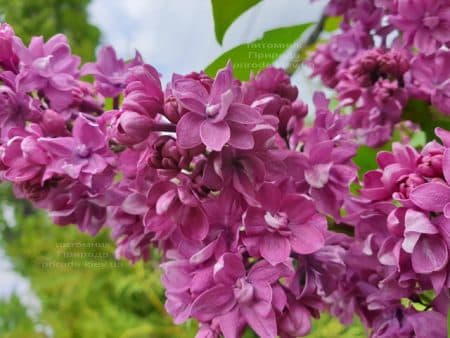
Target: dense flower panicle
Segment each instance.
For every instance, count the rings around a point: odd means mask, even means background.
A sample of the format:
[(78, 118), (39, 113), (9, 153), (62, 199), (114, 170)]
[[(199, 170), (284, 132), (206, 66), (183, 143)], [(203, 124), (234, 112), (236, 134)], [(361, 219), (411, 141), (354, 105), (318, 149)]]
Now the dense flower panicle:
[[(213, 77), (201, 72), (173, 76), (164, 91), (157, 70), (144, 62), (138, 52), (129, 63), (118, 58), (112, 46), (101, 48), (96, 62), (80, 66), (80, 58), (72, 54), (66, 38), (58, 34), (47, 41), (35, 36), (27, 48), (6, 23), (0, 25), (0, 179), (12, 183), (16, 195), (47, 211), (57, 225), (76, 224), (80, 230), (94, 235), (107, 226), (116, 245), (115, 256), (134, 262), (149, 259), (152, 247), (162, 251), (162, 282), (166, 290), (166, 309), (178, 324), (194, 317), (199, 323), (198, 338), (237, 338), (249, 327), (262, 338), (306, 336), (311, 329), (311, 320), (326, 310), (348, 325), (357, 314), (373, 338), (447, 336), (445, 319), (448, 313), (450, 278), (450, 131), (435, 129), (439, 141), (428, 142), (419, 152), (409, 144), (418, 127), (409, 121), (401, 121), (402, 112), (410, 98), (421, 100), (444, 113), (449, 113), (448, 44), (447, 6), (445, 1), (417, 0), (339, 0), (329, 2), (326, 13), (342, 16), (341, 31), (317, 49), (309, 61), (315, 75), (337, 92), (337, 106), (320, 93), (314, 94), (314, 121), (307, 122), (308, 106), (298, 97), (299, 91), (285, 71), (271, 66), (241, 82), (234, 77), (231, 62)], [(392, 151), (379, 151), (377, 158), (378, 169), (367, 172), (359, 183), (357, 166), (353, 162), (359, 144), (378, 146), (390, 139), (394, 128), (402, 141), (392, 143)], [(93, 85), (79, 77), (93, 74)], [(425, 322), (434, 326), (424, 331)], [(392, 39), (390, 33), (404, 33)]]
[(389, 18), (391, 23), (403, 32), (403, 40), (406, 45), (413, 46), (419, 49), (423, 53), (427, 55), (434, 53), (440, 46), (444, 45), (450, 41), (448, 33), (450, 29), (450, 4), (445, 0), (398, 0), (398, 12)]
[(399, 0), (393, 1), (353, 0), (351, 1), (330, 1), (326, 10), (329, 15), (343, 15), (343, 20), (340, 25), (342, 31), (332, 36), (328, 42), (319, 46), (307, 62), (312, 69), (312, 76), (319, 76), (325, 85), (338, 91), (341, 106), (352, 105), (350, 124), (355, 131), (359, 143), (377, 147), (387, 142), (393, 133), (409, 98), (427, 100), (442, 112), (448, 114), (448, 77), (448, 52), (446, 48), (450, 34), (450, 7), (446, 0), (433, 1), (429, 0)]
[(446, 114), (450, 114), (450, 51), (446, 51), (442, 50), (437, 52), (433, 55), (429, 56), (421, 55), (415, 58), (412, 63), (412, 88), (417, 88), (419, 92), (425, 96), (440, 111)]

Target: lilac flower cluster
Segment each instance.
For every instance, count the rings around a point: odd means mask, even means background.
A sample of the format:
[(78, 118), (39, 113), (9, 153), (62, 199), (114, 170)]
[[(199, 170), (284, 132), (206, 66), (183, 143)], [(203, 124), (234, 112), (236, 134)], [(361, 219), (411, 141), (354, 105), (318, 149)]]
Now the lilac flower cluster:
[[(438, 128), (437, 134), (443, 143), (431, 142), (419, 152), (405, 144), (394, 144), (392, 152), (380, 152), (377, 159), (380, 169), (368, 172), (360, 184), (357, 168), (353, 161), (360, 140), (372, 145), (390, 137), (392, 125), (400, 120), (403, 108), (411, 94), (449, 108), (445, 86), (435, 86), (438, 80), (447, 81), (442, 74), (447, 59), (438, 39), (430, 53), (417, 55), (406, 49), (375, 48), (369, 32), (375, 28), (382, 35), (381, 19), (387, 12), (399, 26), (400, 4), (354, 0), (329, 2), (329, 13), (344, 14), (343, 33), (321, 48), (310, 62), (317, 63), (316, 73), (337, 90), (341, 106), (330, 112), (330, 103), (321, 92), (314, 95), (315, 117), (311, 127), (304, 122), (309, 109), (298, 97), (298, 90), (284, 71), (270, 66), (243, 83), (234, 77), (231, 62), (212, 78), (205, 73), (175, 74), (164, 89), (157, 70), (144, 62), (138, 53), (129, 63), (118, 59), (112, 46), (101, 48), (97, 62), (81, 65), (62, 34), (45, 41), (34, 37), (27, 48), (6, 23), (0, 26), (0, 179), (11, 182), (18, 197), (25, 198), (49, 213), (57, 225), (76, 224), (80, 230), (93, 235), (108, 227), (117, 246), (116, 256), (133, 262), (150, 257), (151, 247), (162, 252), (162, 281), (166, 290), (166, 308), (177, 324), (194, 317), (199, 323), (197, 338), (240, 337), (248, 326), (262, 338), (305, 336), (311, 331), (311, 321), (327, 310), (348, 325), (357, 314), (373, 337), (446, 337), (446, 317), (449, 305), (450, 269), (450, 132)], [(352, 114), (340, 114), (349, 104), (355, 108)], [(402, 43), (412, 45), (416, 39), (409, 38)], [(360, 185), (359, 194), (350, 191)], [(84, 76), (93, 76), (92, 84)], [(370, 16), (360, 14), (370, 9)]]
[(448, 48), (450, 41), (450, 3), (446, 0), (331, 0), (325, 10), (329, 16), (342, 16), (341, 32), (332, 36), (327, 43), (319, 46), (308, 61), (312, 69), (312, 76), (320, 77), (325, 85), (337, 91), (341, 106), (350, 107), (351, 113), (350, 124), (355, 129), (359, 143), (371, 146), (380, 146), (390, 139), (395, 125), (400, 121), (402, 113), (409, 99), (421, 99), (433, 105), (436, 109), (445, 114), (450, 114), (449, 106), (450, 88), (450, 55)]
[(349, 214), (344, 218), (347, 223), (354, 225), (355, 232), (353, 241), (349, 244), (345, 259), (347, 269), (336, 290), (329, 298), (332, 313), (340, 318), (344, 322), (351, 322), (353, 316), (356, 312), (366, 326), (372, 328), (372, 337), (447, 337), (446, 322), (450, 300), (449, 296), (450, 280), (450, 232), (450, 187), (449, 183), (450, 153), (450, 132), (440, 129), (436, 129), (437, 136), (442, 140), (443, 144), (434, 141), (429, 143), (419, 152), (410, 146), (394, 143), (392, 152), (384, 151), (379, 153), (377, 159), (379, 169), (366, 172), (360, 195), (346, 201)]

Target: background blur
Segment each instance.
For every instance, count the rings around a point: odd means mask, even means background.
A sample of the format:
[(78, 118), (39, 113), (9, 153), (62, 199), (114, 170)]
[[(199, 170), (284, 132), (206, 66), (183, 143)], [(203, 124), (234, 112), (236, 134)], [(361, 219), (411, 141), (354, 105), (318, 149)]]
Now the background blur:
[[(164, 309), (164, 293), (159, 281), (158, 258), (156, 253), (150, 262), (131, 265), (124, 261), (114, 261), (114, 245), (105, 229), (96, 239), (80, 233), (75, 227), (58, 227), (53, 225), (44, 214), (35, 210), (26, 202), (16, 200), (9, 186), (0, 184), (0, 338), (25, 338), (44, 337), (67, 338), (148, 338), (190, 338), (195, 336), (196, 324), (191, 321), (182, 326), (174, 326)], [(26, 42), (34, 35), (42, 35), (47, 38), (57, 33), (65, 33), (71, 42), (75, 53), (81, 55), (84, 61), (93, 60), (96, 48), (101, 44), (113, 44), (121, 57), (130, 58), (138, 48), (147, 62), (152, 64), (161, 72), (164, 84), (169, 80), (172, 72), (186, 73), (204, 68), (219, 55), (239, 44), (257, 39), (263, 32), (273, 28), (318, 20), (325, 1), (316, 1), (312, 6), (309, 0), (291, 0), (263, 1), (239, 18), (227, 32), (222, 47), (216, 41), (210, 0), (130, 0), (126, 1), (114, 0), (0, 0), (1, 21), (7, 21)], [(358, 324), (346, 329), (334, 320), (323, 318), (315, 323), (313, 337), (363, 337), (363, 331)], [(303, 98), (308, 102), (316, 85), (307, 81), (305, 71), (299, 71), (295, 78)], [(276, 65), (283, 66), (287, 64), (288, 58), (282, 58)], [(254, 336), (249, 332), (246, 337)]]

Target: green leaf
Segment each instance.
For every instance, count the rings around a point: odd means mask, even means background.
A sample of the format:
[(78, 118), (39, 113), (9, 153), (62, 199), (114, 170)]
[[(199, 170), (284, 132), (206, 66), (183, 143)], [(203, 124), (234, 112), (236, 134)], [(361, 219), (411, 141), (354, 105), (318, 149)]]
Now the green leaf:
[(256, 73), (276, 61), (293, 43), (299, 39), (306, 29), (312, 25), (312, 23), (306, 23), (300, 25), (285, 27), (272, 30), (265, 32), (262, 38), (249, 43), (242, 44), (226, 52), (220, 56), (208, 66), (204, 70), (211, 76), (215, 76), (216, 72), (225, 66), (229, 59), (233, 62), (234, 75), (241, 80), (248, 80), (251, 72)]
[(327, 17), (324, 24), (324, 31), (328, 32), (332, 32), (338, 29), (340, 24), (342, 21), (342, 16), (339, 16), (335, 17)]
[(445, 129), (450, 130), (450, 118), (437, 111), (434, 107), (430, 106), (426, 102), (419, 100), (413, 100), (415, 99), (409, 101), (404, 110), (402, 118), (404, 120), (410, 120), (420, 125), (426, 136), (426, 140), (430, 141), (436, 138), (434, 132), (435, 127), (440, 127)]
[(364, 329), (360, 321), (355, 319), (353, 323), (349, 326), (345, 326), (340, 323), (338, 319), (334, 318), (327, 314), (322, 314), (320, 318), (313, 321), (313, 326), (311, 332), (307, 337), (314, 338), (327, 338), (331, 337), (348, 338), (362, 338), (366, 337)]
[(215, 26), (215, 32), (217, 41), (221, 44), (223, 43), (223, 39), (226, 31), (236, 19), (246, 11), (261, 1), (261, 0), (234, 0), (229, 1), (217, 0), (211, 0), (212, 5), (214, 22)]
[(378, 166), (376, 161), (377, 149), (367, 146), (363, 145), (358, 148), (356, 156), (353, 159), (354, 163), (359, 167), (359, 173), (361, 177), (365, 172), (366, 172), (370, 170), (376, 169)]

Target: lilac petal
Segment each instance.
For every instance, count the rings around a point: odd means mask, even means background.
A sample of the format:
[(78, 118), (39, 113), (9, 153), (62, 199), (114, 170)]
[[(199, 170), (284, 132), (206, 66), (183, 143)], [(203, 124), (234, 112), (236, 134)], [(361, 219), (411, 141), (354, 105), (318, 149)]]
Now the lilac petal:
[(21, 143), (20, 146), (23, 153), (27, 160), (31, 160), (33, 162), (37, 164), (43, 165), (47, 164), (47, 154), (41, 149), (37, 143), (36, 139), (31, 137), (25, 137)]
[(290, 227), (293, 232), (293, 236), (291, 238), (291, 243), (292, 249), (296, 252), (300, 254), (310, 254), (317, 251), (322, 248), (325, 242), (324, 236), (318, 229), (313, 226), (303, 225), (296, 225)]
[(448, 260), (448, 252), (447, 247), (444, 241), (440, 238), (436, 236), (422, 236), (417, 243), (412, 254), (411, 258), (412, 262), (412, 266), (415, 272), (427, 274), (441, 269), (447, 264)]
[(26, 166), (22, 167), (14, 167), (10, 168), (4, 173), (4, 177), (9, 180), (13, 182), (25, 182), (30, 180), (35, 176), (38, 174), (41, 169), (37, 166), (32, 167)]
[(310, 162), (313, 165), (318, 164), (322, 164), (330, 162), (331, 157), (334, 145), (333, 141), (323, 141), (313, 146), (309, 154)]
[(273, 310), (269, 312), (266, 316), (263, 316), (256, 311), (252, 306), (241, 307), (241, 311), (243, 316), (249, 325), (256, 333), (260, 338), (277, 338), (277, 327), (275, 317)]
[(232, 104), (234, 97), (234, 95), (231, 89), (229, 89), (221, 95), (221, 100), (219, 113), (215, 116), (213, 120), (214, 122), (218, 122), (224, 120), (228, 113), (230, 105)]
[(246, 234), (253, 235), (261, 234), (261, 233), (266, 231), (266, 223), (264, 219), (264, 214), (265, 214), (263, 210), (258, 208), (249, 207), (246, 212), (245, 215), (244, 220), (245, 230)]
[(159, 195), (159, 196), (157, 200), (155, 209), (157, 214), (160, 215), (164, 214), (169, 211), (170, 207), (173, 205), (174, 201), (177, 196), (177, 194), (176, 190), (169, 190)]
[(72, 75), (68, 74), (60, 73), (61, 74), (56, 74), (52, 76), (50, 80), (50, 84), (55, 88), (62, 91), (67, 91), (71, 90), (74, 86), (75, 85), (75, 81)]
[(225, 92), (231, 88), (233, 79), (232, 68), (229, 62), (226, 67), (222, 69), (217, 72), (216, 77), (212, 86), (210, 96), (210, 103), (219, 103), (221, 99), (221, 95)]
[(86, 118), (84, 116), (80, 115), (75, 122), (73, 130), (73, 134), (74, 138), (78, 140), (79, 143), (84, 145), (88, 147), (88, 148), (92, 150), (96, 150), (100, 149), (105, 146), (105, 137), (100, 130), (99, 126), (95, 123), (90, 121)]
[(433, 182), (429, 182), (421, 185), (412, 190), (410, 194), (410, 198), (413, 203), (424, 210), (438, 212), (442, 211), (446, 204), (450, 202), (450, 188), (446, 185), (439, 183)]
[(304, 173), (305, 177), (305, 179), (308, 183), (310, 185), (314, 188), (318, 188), (319, 189), (323, 187), (328, 183), (330, 170), (333, 164), (334, 163), (321, 163), (319, 164), (314, 165), (310, 168), (306, 169)]
[(377, 256), (378, 259), (381, 264), (391, 266), (397, 266), (397, 265), (399, 261), (399, 254), (400, 254), (398, 242), (396, 238), (392, 237), (388, 237), (382, 244)]
[(445, 284), (447, 277), (447, 273), (446, 269), (441, 269), (443, 270), (433, 272), (429, 275), (434, 291), (435, 289), (436, 294), (439, 294), (442, 290)]
[(405, 216), (405, 232), (414, 232), (428, 234), (436, 234), (440, 231), (433, 225), (427, 216), (423, 213), (412, 209), (407, 209)]
[(261, 114), (255, 109), (247, 105), (238, 103), (233, 103), (230, 107), (226, 119), (237, 123), (244, 124), (256, 124), (261, 122), (262, 120)]
[(80, 76), (90, 75), (90, 74), (94, 75), (98, 74), (97, 66), (96, 63), (85, 63), (81, 68), (80, 72)]
[(191, 310), (191, 315), (196, 318), (202, 321), (207, 321), (212, 319), (231, 310), (235, 304), (235, 301), (232, 289), (228, 286), (222, 285), (218, 285), (204, 292), (194, 300)]
[(414, 248), (421, 236), (421, 234), (417, 232), (407, 232), (409, 233), (405, 233), (403, 242), (402, 243), (402, 249), (406, 252), (411, 254), (414, 250)]
[(231, 311), (226, 313), (218, 318), (218, 321), (222, 332), (224, 336), (224, 338), (238, 338), (239, 336), (239, 324), (241, 319), (240, 317), (239, 308), (237, 307)]
[(219, 237), (218, 238), (207, 245), (190, 257), (189, 261), (193, 264), (199, 264), (203, 263), (210, 258), (214, 256), (218, 241)]
[(271, 284), (278, 280), (281, 277), (287, 277), (293, 275), (294, 271), (290, 263), (283, 264), (279, 264), (274, 266), (263, 260), (261, 260), (253, 265), (248, 273), (248, 279), (253, 283), (269, 283)]
[(76, 144), (74, 139), (70, 137), (61, 137), (57, 138), (38, 138), (38, 142), (50, 152), (56, 156), (63, 158), (66, 157), (70, 157), (76, 148)]
[(202, 209), (195, 207), (182, 207), (179, 213), (180, 218), (179, 220), (181, 228), (182, 233), (188, 238), (194, 240), (203, 240), (208, 233), (209, 227), (209, 223), (206, 215)]
[(289, 257), (291, 248), (289, 240), (285, 237), (275, 234), (268, 234), (261, 238), (260, 248), (260, 252), (261, 256), (267, 260), (270, 264), (275, 265), (285, 262)]
[(333, 191), (327, 186), (323, 187), (325, 188), (319, 189), (312, 188), (310, 193), (312, 198), (316, 204), (316, 209), (320, 212), (324, 214), (333, 214), (338, 212), (340, 207), (340, 202), (336, 195), (334, 191)]
[(253, 149), (255, 142), (253, 136), (251, 132), (247, 127), (235, 124), (231, 125), (230, 123), (230, 138), (228, 142), (232, 147), (239, 149), (246, 150)]
[(202, 142), (209, 148), (216, 151), (221, 151), (224, 145), (229, 141), (230, 137), (230, 129), (228, 125), (225, 121), (221, 121), (216, 123), (213, 123), (207, 120), (205, 120), (200, 127), (200, 137)]
[(131, 215), (143, 215), (147, 212), (149, 208), (146, 204), (146, 200), (145, 196), (139, 193), (133, 193), (129, 195), (128, 195), (123, 202), (121, 208), (127, 213)]
[(227, 253), (222, 255), (214, 266), (214, 280), (219, 283), (230, 285), (234, 284), (237, 280), (245, 275), (245, 269), (244, 265), (240, 256), (236, 254)]
[(287, 214), (290, 221), (294, 224), (300, 224), (304, 223), (311, 217), (316, 213), (314, 204), (311, 198), (310, 198), (305, 195), (291, 193), (285, 196), (281, 201), (281, 205), (280, 209)]
[(268, 183), (264, 183), (261, 187), (258, 192), (258, 198), (263, 208), (268, 211), (273, 213), (278, 211), (280, 209), (280, 205), (282, 200), (282, 194), (277, 185)]
[(190, 149), (196, 147), (202, 143), (200, 136), (200, 126), (203, 122), (204, 118), (194, 113), (185, 113), (178, 122), (176, 128), (177, 142), (180, 147), (184, 149)]
[(408, 321), (413, 326), (415, 334), (414, 336), (418, 338), (448, 338), (447, 322), (447, 318), (439, 312), (433, 311), (422, 311), (406, 317)]
[(180, 260), (172, 261), (174, 260), (161, 263), (160, 266), (163, 272), (161, 278), (161, 279), (166, 289), (179, 294), (183, 294), (183, 291), (189, 290), (191, 279), (192, 281), (191, 267), (190, 263), (186, 260)]
[(443, 162), (442, 164), (444, 176), (447, 183), (450, 184), (450, 149), (446, 149), (444, 153)]
[(207, 102), (208, 98), (208, 93), (204, 87), (197, 81), (192, 79), (184, 78), (179, 78), (175, 80), (172, 80), (172, 92), (175, 97), (181, 104), (184, 107), (188, 110), (197, 114), (204, 115), (205, 113), (205, 106)]
[(444, 211), (444, 215), (445, 217), (450, 219), (450, 203), (447, 203), (444, 208), (443, 213)]
[(419, 28), (416, 33), (414, 37), (414, 45), (426, 55), (430, 55), (431, 54), (435, 51), (436, 47), (436, 42), (426, 28)]
[(450, 131), (448, 131), (442, 128), (436, 128), (435, 130), (435, 134), (441, 139), (444, 145), (448, 148), (450, 147)]
[(90, 157), (84, 170), (85, 173), (94, 174), (100, 173), (104, 171), (107, 168), (108, 164), (103, 157), (96, 153), (95, 153), (90, 156)]

